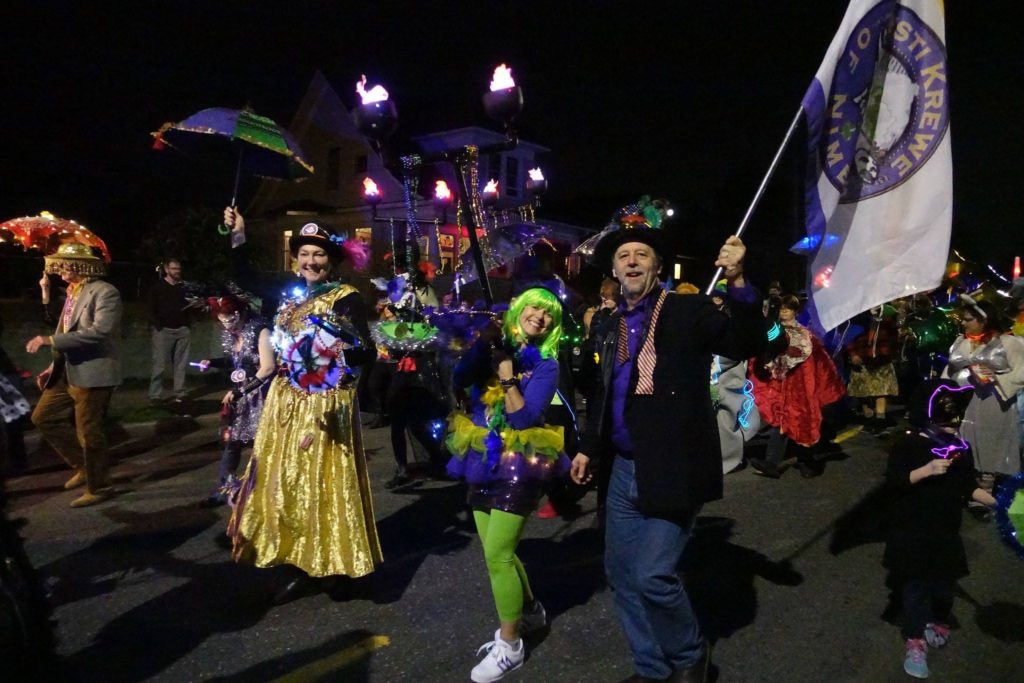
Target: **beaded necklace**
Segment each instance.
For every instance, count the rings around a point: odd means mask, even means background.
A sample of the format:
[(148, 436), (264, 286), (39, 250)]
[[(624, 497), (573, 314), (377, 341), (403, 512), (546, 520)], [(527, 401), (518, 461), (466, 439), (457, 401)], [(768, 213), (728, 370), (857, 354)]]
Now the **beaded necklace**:
[(225, 355), (231, 358), (235, 369), (240, 369), (244, 361), (246, 354), (251, 354), (258, 363), (259, 354), (256, 341), (260, 332), (265, 325), (261, 319), (255, 318), (247, 321), (241, 331), (237, 332), (226, 329), (222, 332), (222, 345)]

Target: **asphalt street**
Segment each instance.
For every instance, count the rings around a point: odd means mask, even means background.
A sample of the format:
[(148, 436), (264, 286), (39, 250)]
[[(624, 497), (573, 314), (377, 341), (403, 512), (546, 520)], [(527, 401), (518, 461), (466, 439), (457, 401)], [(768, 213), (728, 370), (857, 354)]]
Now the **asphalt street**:
[[(61, 489), (70, 473), (29, 434), (32, 469), (8, 482), (14, 517), (24, 517), (27, 554), (45, 578), (53, 607), (61, 676), (74, 681), (234, 681), (467, 682), (479, 645), (492, 639), (497, 620), (480, 546), (468, 518), (460, 484), (426, 479), (398, 494), (383, 488), (393, 469), (387, 429), (365, 430), (375, 509), (386, 562), (372, 577), (277, 607), (269, 599), (287, 578), (279, 569), (262, 570), (232, 562), (224, 534), (228, 509), (201, 509), (197, 504), (214, 484), (218, 457), (216, 395), (210, 394), (190, 405), (196, 416), (130, 426), (116, 439), (114, 476), (119, 494), (107, 503), (84, 509), (68, 508), (76, 493)], [(846, 431), (841, 454), (827, 462), (823, 477), (803, 480), (794, 469), (775, 481), (743, 471), (727, 476), (725, 499), (704, 507), (682, 569), (707, 636), (713, 643), (714, 676), (720, 681), (909, 681), (902, 669), (903, 646), (897, 626), (883, 619), (888, 593), (881, 557), (887, 520), (881, 487), (886, 441), (858, 431)], [(535, 591), (546, 607), (551, 626), (528, 643), (527, 662), (507, 680), (544, 683), (615, 682), (632, 674), (631, 660), (602, 570), (602, 534), (595, 522), (595, 493), (589, 492), (574, 519), (530, 519), (519, 550)], [(929, 657), (933, 679), (941, 681), (1019, 681), (1024, 667), (1024, 565), (999, 540), (993, 526), (967, 516), (963, 527), (972, 573), (959, 583), (952, 643)]]

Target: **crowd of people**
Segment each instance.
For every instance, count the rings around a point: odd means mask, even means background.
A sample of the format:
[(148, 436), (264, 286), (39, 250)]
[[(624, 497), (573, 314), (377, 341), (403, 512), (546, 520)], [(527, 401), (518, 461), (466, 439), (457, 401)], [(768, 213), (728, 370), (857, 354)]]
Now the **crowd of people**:
[[(748, 465), (767, 479), (779, 479), (792, 457), (804, 478), (819, 476), (840, 425), (853, 420), (881, 438), (893, 437), (898, 405), (910, 427), (891, 441), (887, 480), (901, 510), (884, 558), (902, 591), (906, 672), (927, 677), (927, 649), (947, 644), (954, 582), (968, 570), (959, 532), (960, 510), (969, 500), (983, 518), (994, 505), (995, 486), (1021, 471), (1024, 340), (1010, 332), (1012, 322), (996, 304), (961, 295), (956, 313), (963, 330), (945, 355), (915, 346), (911, 322), (928, 314), (919, 297), (888, 303), (820, 339), (806, 323), (802, 301), (772, 282), (764, 299), (744, 274), (745, 245), (730, 236), (714, 261), (725, 277), (708, 297), (683, 283), (672, 293), (661, 280), (666, 254), (660, 230), (641, 214), (617, 215), (594, 248), (592, 263), (604, 273), (599, 302), (582, 314), (585, 336), (576, 387), (586, 407), (586, 423), (575, 419), (576, 400), (567, 397), (563, 297), (550, 283), (527, 283), (501, 311), (441, 305), (425, 266), (378, 285), (384, 294), (376, 309), (340, 277), (343, 267), (361, 267), (366, 247), (312, 222), (288, 241), (301, 289), (282, 302), (273, 320), (262, 318), (246, 288), (233, 284), (202, 297), (186, 296), (178, 260), (166, 260), (150, 296), (153, 336), (152, 400), (162, 400), (164, 366), (172, 360), (172, 400), (183, 398), (191, 310), (213, 315), (222, 327), (224, 356), (194, 364), (227, 372), (234, 387), (222, 399), (223, 452), (213, 490), (201, 505), (231, 505), (228, 527), (234, 559), (261, 567), (286, 566), (293, 573), (272, 599), (279, 603), (369, 575), (385, 560), (377, 533), (359, 415), (360, 393), (372, 402), (378, 427), (389, 426), (396, 470), (384, 488), (399, 491), (417, 476), (409, 462), (407, 432), (427, 453), (426, 475), (464, 481), (492, 590), (498, 626), (469, 675), (478, 683), (496, 681), (525, 664), (525, 635), (546, 625), (546, 613), (515, 550), (531, 514), (558, 514), (595, 484), (605, 537), (605, 570), (636, 672), (626, 681), (705, 681), (711, 654), (677, 569), (703, 504), (722, 498), (724, 475)], [(28, 353), (51, 349), (54, 362), (36, 379), (42, 393), (30, 420), (73, 471), (64, 488), (85, 488), (72, 507), (94, 506), (112, 496), (102, 420), (119, 379), (120, 295), (103, 277), (106, 265), (85, 246), (68, 244), (46, 259), (46, 270), (68, 283), (54, 333), (27, 341)], [(29, 410), (7, 371), (0, 380), (4, 423), (13, 423)], [(241, 244), (245, 219), (228, 207), (224, 221)], [(43, 303), (48, 303), (49, 277), (43, 276)], [(252, 453), (239, 475), (244, 448)]]

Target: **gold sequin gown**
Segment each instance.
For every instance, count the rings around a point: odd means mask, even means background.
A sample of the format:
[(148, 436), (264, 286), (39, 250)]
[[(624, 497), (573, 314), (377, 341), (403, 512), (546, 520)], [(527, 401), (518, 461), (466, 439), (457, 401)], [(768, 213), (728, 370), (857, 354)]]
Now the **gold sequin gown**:
[(315, 289), (310, 299), (285, 301), (277, 316), (272, 340), (281, 366), (289, 372), (274, 379), (268, 393), (250, 461), (229, 529), (234, 541), (234, 558), (263, 567), (290, 563), (312, 576), (348, 575), (355, 578), (371, 573), (382, 558), (374, 517), (361, 433), (355, 381), (336, 383), (347, 372), (332, 335), (307, 323), (307, 315), (330, 316), (335, 302), (357, 290), (344, 284), (319, 293)]

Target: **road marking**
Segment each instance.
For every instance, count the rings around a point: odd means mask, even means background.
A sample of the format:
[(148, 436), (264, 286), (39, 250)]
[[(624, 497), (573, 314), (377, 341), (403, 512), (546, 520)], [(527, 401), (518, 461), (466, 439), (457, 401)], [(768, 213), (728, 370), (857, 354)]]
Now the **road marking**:
[(313, 662), (274, 680), (272, 683), (305, 683), (322, 679), (329, 674), (345, 667), (369, 655), (376, 650), (390, 645), (390, 637), (383, 635), (375, 635), (358, 642), (338, 652)]
[(840, 433), (834, 440), (835, 443), (840, 443), (854, 436), (862, 431), (863, 427), (862, 426), (858, 426), (846, 430)]

